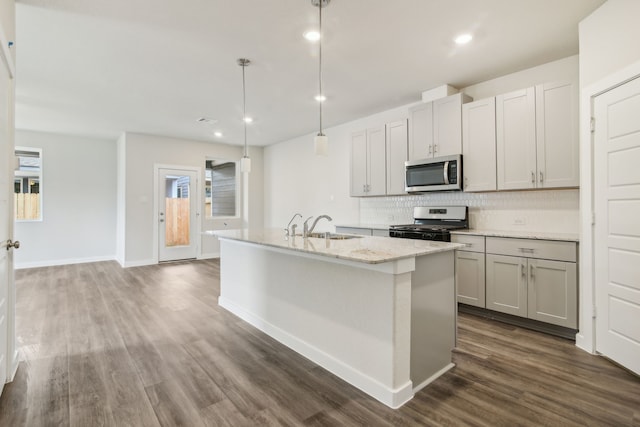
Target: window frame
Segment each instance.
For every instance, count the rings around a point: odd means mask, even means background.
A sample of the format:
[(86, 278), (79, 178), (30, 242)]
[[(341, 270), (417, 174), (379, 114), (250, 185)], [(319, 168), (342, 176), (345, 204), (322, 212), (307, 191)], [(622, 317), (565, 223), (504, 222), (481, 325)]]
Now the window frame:
[[(17, 219), (15, 213), (12, 214), (14, 222), (24, 223), (35, 222), (42, 222), (44, 217), (44, 209), (43, 172), (44, 168), (43, 155), (43, 149), (41, 148), (25, 146), (14, 146), (14, 152), (15, 164), (13, 176), (14, 180), (14, 187), (16, 178), (28, 178), (33, 176), (24, 171), (20, 171), (19, 158), (17, 154), (20, 151), (33, 152), (37, 152), (40, 160), (40, 167), (37, 175), (38, 183), (39, 205), (39, 218), (23, 219)], [(21, 189), (25, 188), (22, 183), (21, 183)]]
[[(240, 219), (240, 209), (241, 187), (242, 187), (239, 174), (240, 166), (238, 161), (228, 159), (220, 157), (212, 157), (208, 156), (205, 158), (204, 179), (204, 184), (202, 190), (203, 202), (205, 215), (204, 216), (204, 220), (215, 220), (236, 219)], [(234, 175), (235, 187), (235, 198), (234, 215), (226, 215), (212, 216), (212, 202), (210, 210), (207, 210), (207, 200), (208, 198), (212, 200), (213, 193), (211, 187), (212, 182), (207, 180), (207, 162), (213, 161), (217, 164), (222, 164), (231, 163), (235, 165)], [(207, 187), (210, 187), (211, 195), (207, 197)]]

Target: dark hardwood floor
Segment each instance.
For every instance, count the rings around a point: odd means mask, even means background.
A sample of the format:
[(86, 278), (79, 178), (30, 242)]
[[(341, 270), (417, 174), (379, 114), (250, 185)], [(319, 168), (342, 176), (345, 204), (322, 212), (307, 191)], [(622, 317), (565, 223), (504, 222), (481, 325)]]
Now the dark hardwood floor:
[(125, 269), (112, 262), (17, 270), (17, 333), (22, 359), (14, 382), (6, 385), (0, 401), (0, 426), (70, 425), (75, 426), (174, 426), (251, 426), (255, 425), (480, 426), (640, 426), (640, 379), (602, 358), (585, 353), (566, 340), (463, 314), (459, 320), (459, 347), (454, 354), (456, 367), (430, 385), (399, 410), (391, 410), (218, 307), (219, 262), (210, 260)]

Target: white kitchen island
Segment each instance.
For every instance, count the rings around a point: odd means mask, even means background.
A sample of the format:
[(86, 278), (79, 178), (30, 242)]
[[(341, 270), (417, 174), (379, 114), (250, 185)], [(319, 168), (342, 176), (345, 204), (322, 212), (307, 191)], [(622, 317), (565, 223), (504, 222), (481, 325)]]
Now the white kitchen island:
[(410, 400), (414, 393), (454, 366), (451, 361), (451, 351), (455, 345), (456, 325), (456, 296), (454, 278), (454, 250), (464, 245), (438, 242), (380, 237), (363, 237), (345, 240), (330, 240), (323, 238), (286, 238), (282, 230), (227, 230), (206, 232), (217, 236), (221, 243), (220, 305), (259, 329), (387, 405), (396, 409)]

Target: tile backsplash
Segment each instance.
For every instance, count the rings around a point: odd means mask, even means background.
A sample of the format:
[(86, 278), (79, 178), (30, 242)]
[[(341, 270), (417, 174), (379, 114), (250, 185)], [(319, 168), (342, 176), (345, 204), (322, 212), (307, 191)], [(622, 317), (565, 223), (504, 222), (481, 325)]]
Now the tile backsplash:
[(464, 205), (469, 206), (470, 228), (516, 231), (542, 231), (564, 233), (578, 233), (580, 220), (579, 215), (579, 189), (574, 189), (558, 190), (514, 191), (487, 193), (444, 192), (415, 195), (366, 198), (360, 198), (360, 223), (365, 224), (398, 224), (411, 223), (413, 219), (413, 208), (417, 206)]

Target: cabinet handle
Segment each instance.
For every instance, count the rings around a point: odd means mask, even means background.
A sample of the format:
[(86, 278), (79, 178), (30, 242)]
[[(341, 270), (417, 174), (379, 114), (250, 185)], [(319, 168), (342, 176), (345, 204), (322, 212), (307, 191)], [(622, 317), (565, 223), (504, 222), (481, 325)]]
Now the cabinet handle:
[(543, 173), (541, 170), (539, 173), (539, 180), (541, 184), (543, 181)]
[(535, 271), (534, 267), (531, 263), (529, 266), (530, 268), (530, 277), (533, 282), (535, 278), (534, 270)]
[(434, 154), (438, 152), (438, 145), (436, 144), (434, 144)]
[(534, 253), (535, 251), (535, 249), (531, 248), (527, 248), (521, 247), (519, 248), (518, 248), (521, 252), (526, 253)]
[(430, 144), (428, 147), (428, 154), (432, 154), (433, 149), (433, 145)]
[(532, 170), (531, 173), (531, 182), (535, 184), (535, 174)]
[(526, 269), (524, 264), (521, 264), (521, 274), (524, 279), (526, 276)]

